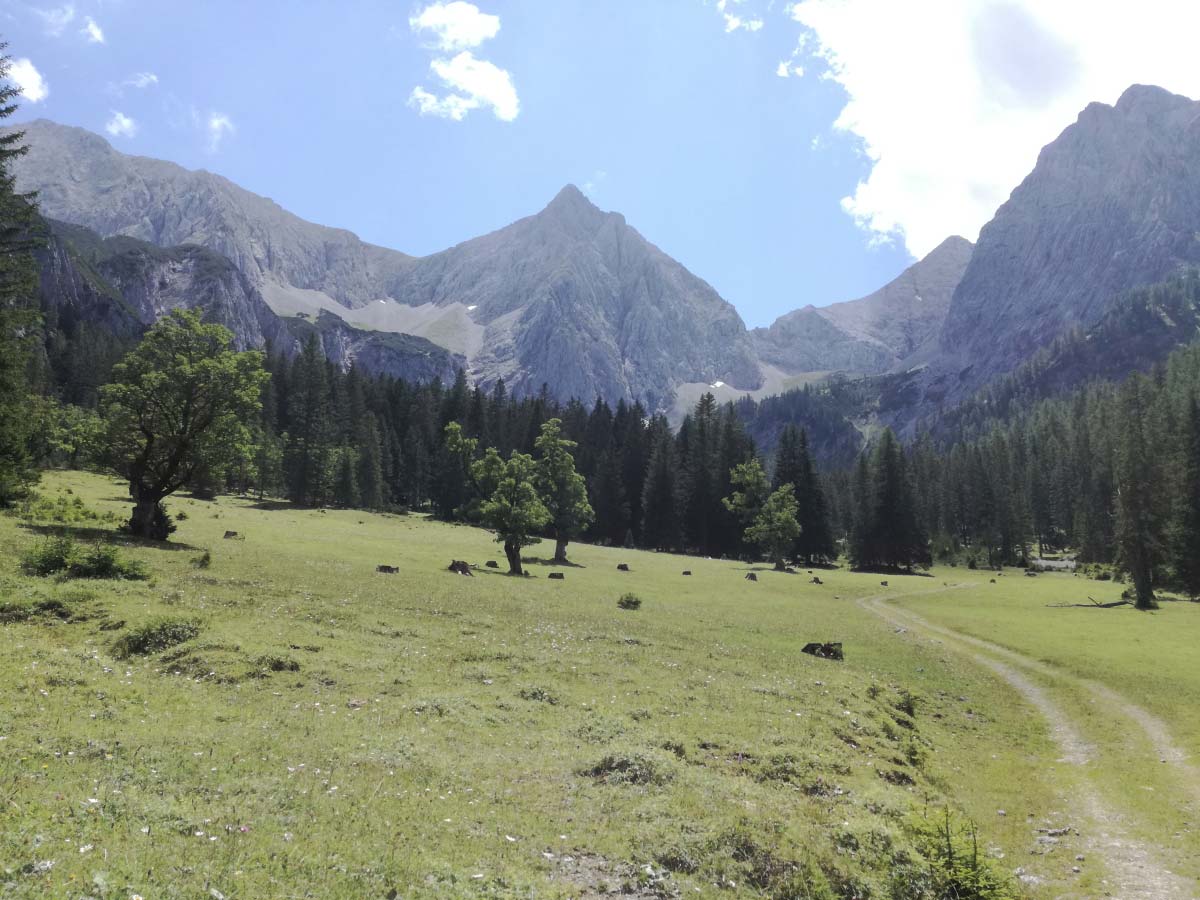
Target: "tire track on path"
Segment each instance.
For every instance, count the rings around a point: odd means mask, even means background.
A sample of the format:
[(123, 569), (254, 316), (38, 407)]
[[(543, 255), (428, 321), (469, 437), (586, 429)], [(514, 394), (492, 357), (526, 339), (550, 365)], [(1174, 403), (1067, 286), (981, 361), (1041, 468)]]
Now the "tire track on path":
[[(1096, 759), (1097, 749), (1085, 740), (1074, 722), (1045, 689), (1031, 680), (1021, 668), (1062, 680), (1064, 674), (1051, 666), (995, 644), (930, 622), (913, 612), (889, 604), (887, 594), (858, 599), (858, 605), (895, 626), (924, 633), (927, 638), (933, 636), (998, 675), (1043, 716), (1062, 755), (1059, 761), (1081, 768), (1081, 789), (1074, 794), (1079, 815), (1089, 823), (1080, 835), (1090, 854), (1103, 861), (1112, 891), (1110, 895), (1118, 900), (1197, 900), (1195, 885), (1165, 868), (1146, 845), (1132, 838), (1122, 824), (1129, 816), (1105, 801), (1083, 767)], [(1194, 770), (1183, 753), (1174, 744), (1164, 723), (1107, 687), (1071, 677), (1099, 699), (1110, 702), (1139, 726), (1162, 756), (1184, 774)], [(925, 596), (945, 590), (908, 595)]]

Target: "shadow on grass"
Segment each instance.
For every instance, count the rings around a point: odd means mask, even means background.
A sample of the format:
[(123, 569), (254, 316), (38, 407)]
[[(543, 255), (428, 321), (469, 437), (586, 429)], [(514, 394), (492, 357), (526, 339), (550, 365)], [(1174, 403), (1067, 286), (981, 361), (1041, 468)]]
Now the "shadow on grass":
[(587, 567), (570, 561), (560, 562), (556, 562), (552, 559), (532, 557), (528, 558), (522, 556), (522, 564), (549, 567), (572, 568), (585, 568)]
[(875, 574), (896, 577), (907, 577), (934, 578), (933, 572), (922, 572), (911, 569), (880, 567), (863, 567), (849, 570), (853, 573), (858, 574)]
[(258, 510), (273, 511), (292, 509), (296, 510), (313, 509), (312, 507), (301, 507), (288, 501), (280, 500), (268, 500), (264, 499), (252, 503), (250, 508)]
[(66, 536), (76, 541), (84, 543), (113, 543), (130, 546), (164, 550), (195, 552), (202, 549), (189, 544), (171, 541), (156, 541), (133, 537), (114, 528), (106, 528), (57, 524), (41, 524), (22, 522), (19, 527), (44, 537)]

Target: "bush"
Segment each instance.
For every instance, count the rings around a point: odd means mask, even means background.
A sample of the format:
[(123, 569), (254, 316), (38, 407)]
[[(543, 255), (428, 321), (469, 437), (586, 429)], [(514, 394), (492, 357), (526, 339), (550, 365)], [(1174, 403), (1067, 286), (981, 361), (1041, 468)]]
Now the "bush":
[(159, 652), (192, 639), (200, 633), (200, 624), (194, 621), (175, 618), (159, 618), (150, 621), (130, 631), (115, 642), (112, 650), (117, 657), (124, 658), (134, 655), (145, 655)]
[(635, 750), (626, 752), (612, 752), (606, 755), (594, 765), (580, 773), (610, 784), (647, 785), (662, 785), (672, 780), (675, 775), (675, 766), (672, 759), (659, 751), (648, 751)]
[(541, 687), (528, 687), (520, 690), (519, 695), (522, 699), (530, 701), (541, 702), (551, 705), (557, 705), (559, 701), (551, 692)]
[(141, 580), (147, 577), (144, 566), (138, 561), (124, 558), (114, 546), (97, 544), (82, 554), (78, 555), (69, 562), (66, 572), (72, 577), (81, 578)]
[(208, 569), (212, 563), (212, 558), (210, 550), (205, 550), (203, 553), (191, 560), (193, 567), (200, 569)]
[(44, 577), (60, 573), (76, 578), (121, 579), (143, 579), (147, 577), (142, 563), (122, 557), (117, 548), (109, 545), (97, 544), (86, 550), (81, 550), (69, 536), (56, 536), (48, 539), (26, 553), (21, 562), (22, 569), (28, 574)]
[(994, 863), (980, 852), (977, 833), (973, 824), (959, 822), (947, 809), (943, 815), (933, 819), (926, 817), (910, 823), (908, 830), (923, 864), (894, 867), (892, 895), (903, 900), (931, 897), (955, 898), (959, 900), (1013, 900), (1017, 897), (1007, 876), (998, 870)]
[(57, 536), (46, 539), (38, 546), (31, 549), (22, 557), (21, 568), (29, 575), (45, 577), (67, 569), (72, 558), (76, 553), (76, 544), (67, 536)]
[(621, 596), (617, 603), (619, 608), (625, 610), (636, 610), (640, 608), (642, 603), (641, 599), (632, 593), (626, 593)]

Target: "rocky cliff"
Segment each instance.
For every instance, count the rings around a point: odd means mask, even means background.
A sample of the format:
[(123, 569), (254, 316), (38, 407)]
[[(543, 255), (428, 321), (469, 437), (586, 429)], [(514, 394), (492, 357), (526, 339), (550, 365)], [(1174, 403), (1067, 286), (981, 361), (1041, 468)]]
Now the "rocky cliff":
[(1114, 105), (1090, 104), (1075, 122), (1041, 152), (1036, 167), (986, 225), (952, 301), (940, 339), (941, 370), (962, 376), (947, 396), (959, 396), (1018, 366), (1038, 349), (1073, 328), (1094, 325), (1115, 295), (1134, 287), (1163, 281), (1185, 265), (1200, 263), (1200, 104), (1156, 87), (1133, 86)]
[(281, 318), (273, 312), (250, 281), (231, 261), (204, 247), (192, 245), (165, 248), (124, 236), (104, 238), (81, 226), (50, 221), (48, 245), (39, 253), (41, 305), (61, 318), (67, 312), (73, 320), (99, 325), (118, 335), (133, 337), (174, 309), (201, 309), (204, 318), (231, 329), (237, 349), (271, 349), (289, 356), (298, 353), (310, 333), (316, 332), (329, 358), (344, 369), (356, 364), (371, 374), (384, 374), (415, 381), (452, 380), (465, 360), (421, 338), (354, 328), (332, 315), (322, 315), (319, 322)]
[(865, 298), (821, 307), (808, 306), (780, 317), (768, 328), (757, 328), (751, 332), (758, 357), (788, 373), (835, 371), (864, 374), (877, 374), (924, 362), (934, 353), (955, 290), (972, 255), (972, 244), (961, 237), (951, 237), (884, 287)]

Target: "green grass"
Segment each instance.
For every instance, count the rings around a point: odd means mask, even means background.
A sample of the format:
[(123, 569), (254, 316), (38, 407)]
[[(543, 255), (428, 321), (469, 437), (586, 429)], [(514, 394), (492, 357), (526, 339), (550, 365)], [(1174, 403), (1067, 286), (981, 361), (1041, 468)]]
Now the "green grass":
[[(923, 865), (913, 851), (947, 804), (979, 822), (980, 851), (1004, 872), (1020, 866), (1041, 879), (1029, 896), (1096, 896), (1104, 870), (1095, 862), (1072, 874), (1069, 836), (1058, 855), (1033, 855), (1036, 827), (1060, 825), (1075, 774), (1057, 762), (1045, 728), (1007, 686), (957, 653), (903, 636), (854, 601), (881, 592), (878, 576), (822, 571), (823, 586), (758, 566), (759, 582), (745, 581), (746, 564), (574, 545), (564, 581), (550, 581), (535, 560), (531, 578), (512, 579), (481, 565), (503, 555), (485, 531), (409, 517), (272, 508), (224, 497), (214, 504), (174, 497), (168, 506), (187, 513), (168, 549), (120, 540), (112, 524), (127, 507), (123, 485), (90, 474), (51, 473), (41, 488), (49, 499), (70, 490), (95, 514), (66, 529), (81, 543), (115, 542), (151, 576), (146, 581), (63, 581), (24, 574), (18, 562), (53, 524), (0, 517), (0, 595), (22, 614), (0, 621), (0, 876), (13, 896), (276, 897), (573, 897), (599, 879), (642, 883), (643, 896), (752, 897), (892, 896), (889, 875), (915, 878)], [(942, 590), (945, 572), (932, 578), (891, 578), (891, 595)], [(819, 660), (798, 651), (811, 640), (844, 642), (846, 663)], [(444, 571), (455, 557), (480, 565), (472, 579)], [(636, 612), (617, 605), (631, 591), (644, 602)], [(399, 575), (375, 574), (377, 564), (398, 565)]]

